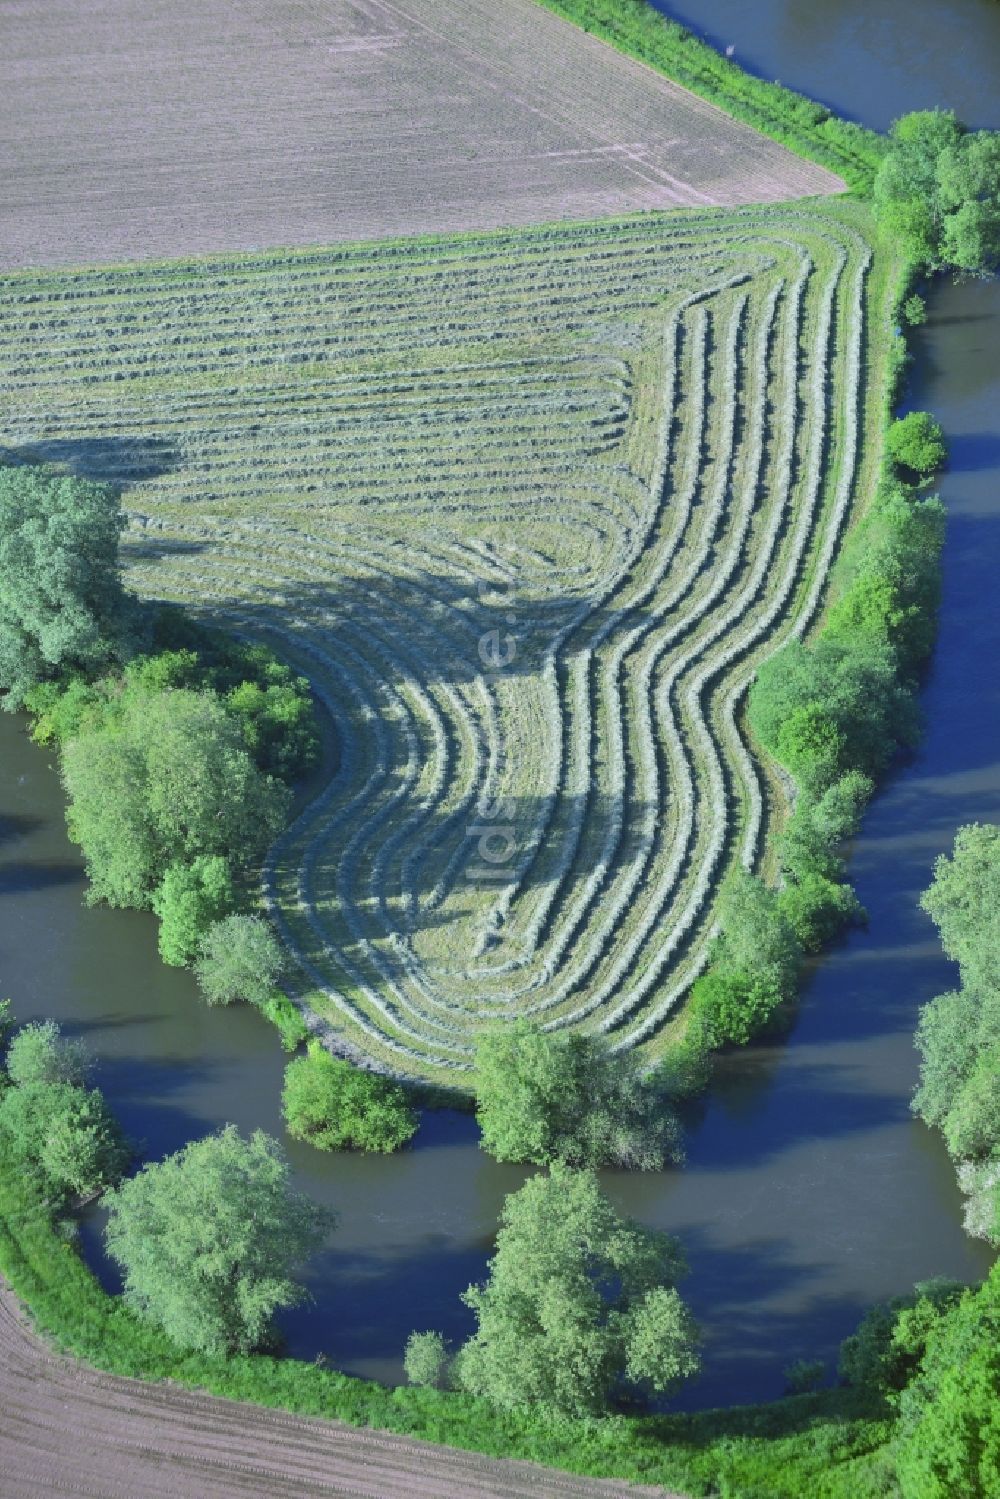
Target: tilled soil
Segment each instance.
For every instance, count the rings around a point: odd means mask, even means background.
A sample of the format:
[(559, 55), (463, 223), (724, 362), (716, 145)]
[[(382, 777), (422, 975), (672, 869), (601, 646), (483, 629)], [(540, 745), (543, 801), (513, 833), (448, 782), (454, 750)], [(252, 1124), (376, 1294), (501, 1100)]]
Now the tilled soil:
[(185, 1390), (103, 1374), (49, 1349), (31, 1330), (12, 1292), (0, 1281), (0, 1491), (5, 1499), (23, 1499), (66, 1494), (102, 1499), (282, 1499), (286, 1496), (354, 1496), (358, 1499), (529, 1499), (610, 1499), (614, 1496), (666, 1496), (662, 1490), (572, 1476), (524, 1462), (500, 1460), (330, 1421), (296, 1417)]
[(73, 264), (534, 223), (676, 206), (762, 202), (840, 191), (838, 179), (528, 0), (244, 0), (19, 0), (0, 7), (1, 267)]

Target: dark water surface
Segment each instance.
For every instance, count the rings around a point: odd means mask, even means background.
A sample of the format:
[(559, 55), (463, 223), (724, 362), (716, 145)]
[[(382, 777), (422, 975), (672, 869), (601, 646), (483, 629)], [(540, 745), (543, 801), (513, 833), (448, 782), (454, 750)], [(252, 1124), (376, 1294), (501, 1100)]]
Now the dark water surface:
[[(941, 485), (950, 509), (941, 638), (923, 703), (929, 724), (918, 758), (875, 800), (853, 855), (852, 872), (872, 922), (824, 961), (805, 994), (794, 1033), (785, 1044), (741, 1053), (726, 1064), (690, 1130), (686, 1170), (654, 1177), (608, 1174), (607, 1187), (622, 1208), (681, 1235), (693, 1265), (685, 1291), (707, 1331), (706, 1372), (683, 1400), (693, 1406), (765, 1398), (781, 1393), (783, 1366), (800, 1355), (828, 1357), (868, 1304), (935, 1273), (978, 1279), (991, 1261), (986, 1249), (963, 1236), (953, 1170), (937, 1138), (910, 1118), (907, 1102), (917, 1073), (911, 1038), (918, 1006), (955, 980), (915, 899), (961, 822), (1000, 819), (1000, 285), (937, 287), (921, 337), (911, 399), (937, 412), (951, 439), (953, 462)], [(211, 1011), (199, 1002), (191, 978), (158, 963), (152, 917), (84, 907), (79, 861), (64, 835), (61, 794), (47, 755), (26, 742), (20, 722), (0, 714), (0, 994), (11, 994), (19, 1020), (52, 1016), (86, 1037), (101, 1060), (98, 1079), (131, 1134), (155, 1158), (228, 1121), (281, 1134), (278, 1100), (284, 1059), (272, 1029), (247, 1010)], [(284, 1320), (292, 1351), (362, 1374), (398, 1379), (402, 1344), (411, 1328), (437, 1327), (459, 1337), (470, 1325), (457, 1296), (486, 1264), (500, 1203), (524, 1176), (481, 1155), (471, 1119), (447, 1113), (428, 1116), (414, 1149), (392, 1159), (328, 1156), (286, 1141), (300, 1187), (341, 1211), (340, 1227), (310, 1276), (317, 1302)], [(1000, 123), (1000, 8), (984, 0), (803, 6), (779, 0), (711, 0), (698, 6), (699, 24), (746, 63), (879, 126), (903, 110), (940, 101), (976, 123)]]
[(899, 115), (915, 109), (950, 108), (972, 128), (1000, 127), (1000, 6), (993, 0), (814, 0), (650, 0), (653, 5), (723, 51), (732, 47), (733, 60), (750, 73), (785, 84), (874, 129), (885, 130)]

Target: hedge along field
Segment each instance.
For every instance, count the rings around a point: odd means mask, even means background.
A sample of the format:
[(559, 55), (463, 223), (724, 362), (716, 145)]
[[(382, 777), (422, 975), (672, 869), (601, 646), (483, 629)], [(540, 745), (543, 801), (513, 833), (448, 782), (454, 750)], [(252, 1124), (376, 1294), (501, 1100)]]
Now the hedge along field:
[(310, 675), (340, 744), (335, 774), (274, 848), (263, 873), (263, 898), (296, 961), (294, 985), (337, 1043), (402, 1073), (462, 1084), (477, 1030), (498, 1017), (531, 1014), (548, 1027), (598, 1030), (652, 1058), (669, 1043), (679, 1002), (705, 963), (719, 884), (732, 866), (759, 867), (780, 802), (757, 768), (740, 726), (743, 695), (759, 661), (816, 619), (837, 546), (878, 460), (861, 435), (880, 431), (889, 286), (882, 255), (873, 261), (864, 206), (844, 201), (731, 211), (702, 210), (495, 234), (71, 272), (14, 273), (0, 279), (0, 444), (128, 485), (127, 583), (147, 596), (178, 600), (267, 640)]

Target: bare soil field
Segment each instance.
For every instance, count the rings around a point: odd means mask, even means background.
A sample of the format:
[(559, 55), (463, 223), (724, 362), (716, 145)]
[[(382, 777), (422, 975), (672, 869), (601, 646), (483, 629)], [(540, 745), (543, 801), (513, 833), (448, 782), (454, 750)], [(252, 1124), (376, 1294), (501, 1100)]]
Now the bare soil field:
[(183, 1390), (106, 1375), (52, 1352), (31, 1331), (15, 1297), (0, 1280), (0, 1484), (5, 1499), (72, 1494), (104, 1499), (265, 1499), (299, 1496), (355, 1496), (359, 1499), (556, 1499), (671, 1498), (659, 1489), (577, 1477), (523, 1462), (501, 1460), (337, 1423), (297, 1417)]
[(840, 180), (527, 0), (311, 0), (245, 0), (0, 0), (0, 133), (4, 186), (0, 201), (0, 265), (7, 267), (102, 262), (274, 245), (295, 245), (590, 217), (643, 208), (772, 201), (842, 191)]

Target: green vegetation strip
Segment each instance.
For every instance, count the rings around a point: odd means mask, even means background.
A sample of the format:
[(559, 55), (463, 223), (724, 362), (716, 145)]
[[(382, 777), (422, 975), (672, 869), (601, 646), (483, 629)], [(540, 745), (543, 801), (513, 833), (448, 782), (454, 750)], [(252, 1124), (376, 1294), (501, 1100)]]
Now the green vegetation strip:
[(118, 1301), (107, 1295), (54, 1227), (48, 1209), (0, 1139), (0, 1271), (30, 1310), (36, 1327), (66, 1351), (107, 1372), (145, 1379), (167, 1379), (221, 1396), (409, 1435), (496, 1456), (525, 1458), (581, 1474), (655, 1483), (696, 1495), (718, 1492), (825, 1499), (858, 1499), (881, 1492), (876, 1483), (879, 1450), (890, 1434), (890, 1423), (874, 1414), (871, 1399), (846, 1391), (703, 1415), (613, 1419), (602, 1421), (552, 1421), (532, 1412), (499, 1415), (481, 1399), (430, 1390), (390, 1389), (304, 1363), (255, 1355), (228, 1358), (183, 1353), (155, 1328), (141, 1322)]

